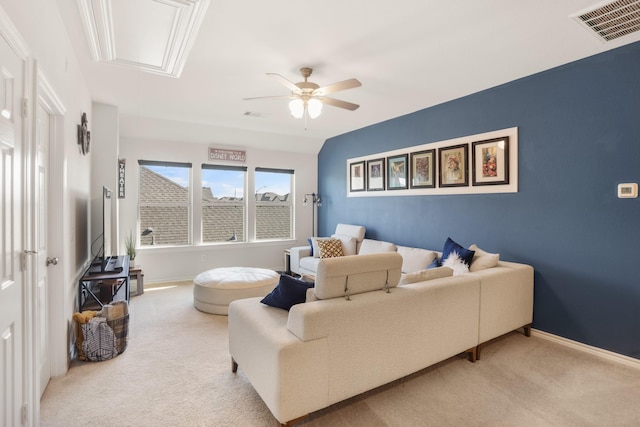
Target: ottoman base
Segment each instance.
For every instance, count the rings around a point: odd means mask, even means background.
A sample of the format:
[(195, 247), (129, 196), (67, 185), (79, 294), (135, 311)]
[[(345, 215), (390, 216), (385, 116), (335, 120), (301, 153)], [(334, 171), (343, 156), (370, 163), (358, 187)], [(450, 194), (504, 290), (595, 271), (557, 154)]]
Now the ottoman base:
[(202, 273), (194, 278), (194, 307), (203, 312), (227, 316), (229, 303), (235, 300), (254, 297), (263, 297), (273, 290), (279, 281), (280, 275), (272, 270), (247, 267), (230, 267), (213, 269)]

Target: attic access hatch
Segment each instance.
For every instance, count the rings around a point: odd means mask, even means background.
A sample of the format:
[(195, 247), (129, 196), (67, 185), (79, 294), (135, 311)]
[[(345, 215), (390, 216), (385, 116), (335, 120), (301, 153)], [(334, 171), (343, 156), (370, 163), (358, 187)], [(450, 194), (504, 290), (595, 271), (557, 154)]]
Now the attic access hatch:
[(208, 7), (210, 0), (76, 0), (79, 10), (93, 61), (112, 63), (146, 72), (179, 78)]
[(640, 30), (640, 0), (617, 0), (619, 1), (601, 3), (591, 8), (570, 16), (573, 19), (596, 35), (602, 41), (610, 41), (623, 36), (631, 34)]

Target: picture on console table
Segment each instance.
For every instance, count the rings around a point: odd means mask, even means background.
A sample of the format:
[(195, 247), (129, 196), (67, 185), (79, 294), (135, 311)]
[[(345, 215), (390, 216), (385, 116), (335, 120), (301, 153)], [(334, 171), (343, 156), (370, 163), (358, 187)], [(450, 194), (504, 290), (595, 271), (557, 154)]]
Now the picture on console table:
[(407, 153), (402, 155), (393, 156), (387, 158), (387, 190), (405, 189), (408, 188), (408, 176)]
[(468, 186), (468, 144), (439, 148), (439, 187), (457, 187)]
[(385, 161), (384, 157), (379, 159), (369, 160), (367, 163), (367, 191), (380, 191), (385, 190)]
[(360, 162), (350, 163), (350, 192), (365, 191), (365, 161), (358, 161)]
[(429, 150), (415, 152), (410, 154), (410, 164), (411, 168), (410, 175), (411, 176), (410, 183), (410, 188), (435, 188), (435, 149), (431, 149)]
[(472, 143), (473, 186), (509, 184), (509, 137), (502, 137)]

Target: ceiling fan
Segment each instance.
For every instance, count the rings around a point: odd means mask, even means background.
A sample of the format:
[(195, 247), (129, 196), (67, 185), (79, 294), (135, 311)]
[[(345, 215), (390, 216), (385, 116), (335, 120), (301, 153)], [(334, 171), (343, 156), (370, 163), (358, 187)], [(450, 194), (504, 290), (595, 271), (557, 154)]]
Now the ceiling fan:
[(323, 104), (329, 105), (353, 111), (360, 107), (360, 105), (325, 96), (340, 91), (355, 88), (361, 86), (361, 82), (354, 78), (338, 82), (321, 87), (318, 84), (308, 81), (313, 69), (309, 67), (304, 67), (299, 70), (304, 78), (303, 82), (294, 83), (280, 75), (275, 73), (266, 73), (271, 77), (291, 90), (291, 95), (244, 98), (244, 100), (271, 99), (290, 99), (289, 106), (291, 115), (296, 118), (301, 118), (307, 115), (313, 119), (317, 117), (321, 114)]

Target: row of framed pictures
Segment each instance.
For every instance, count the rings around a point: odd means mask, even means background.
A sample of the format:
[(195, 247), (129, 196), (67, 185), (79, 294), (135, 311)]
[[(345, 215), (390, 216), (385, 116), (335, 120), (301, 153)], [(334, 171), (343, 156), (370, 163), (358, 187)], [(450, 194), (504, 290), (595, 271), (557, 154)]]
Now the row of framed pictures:
[[(424, 150), (374, 159), (356, 161), (349, 164), (349, 188), (351, 192), (395, 190), (427, 188), (464, 187), (469, 186), (469, 171), (471, 170), (472, 186), (500, 185), (509, 184), (509, 137), (505, 136), (474, 142)], [(471, 162), (469, 162), (469, 149), (471, 149)]]

